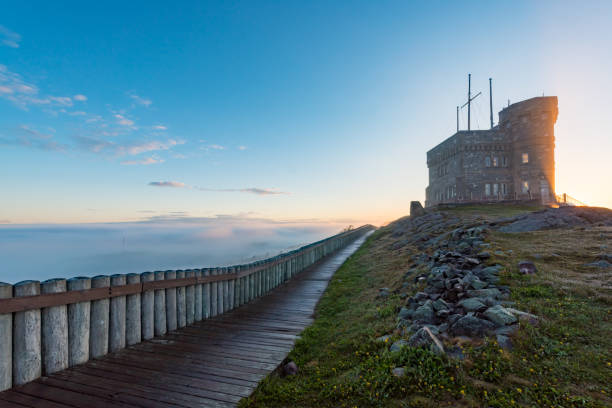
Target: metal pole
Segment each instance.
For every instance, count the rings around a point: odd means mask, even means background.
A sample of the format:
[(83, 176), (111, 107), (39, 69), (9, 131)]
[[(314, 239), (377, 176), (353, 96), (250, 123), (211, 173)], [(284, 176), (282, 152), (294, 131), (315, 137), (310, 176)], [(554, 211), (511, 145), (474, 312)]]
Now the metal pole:
[(456, 109), (456, 120), (457, 132), (459, 132), (459, 106), (457, 106)]
[(471, 74), (468, 74), (468, 131), (472, 130), (471, 129)]
[(492, 78), (489, 78), (490, 97), (490, 124), (492, 129), (494, 125), (493, 120), (493, 112), (492, 93)]

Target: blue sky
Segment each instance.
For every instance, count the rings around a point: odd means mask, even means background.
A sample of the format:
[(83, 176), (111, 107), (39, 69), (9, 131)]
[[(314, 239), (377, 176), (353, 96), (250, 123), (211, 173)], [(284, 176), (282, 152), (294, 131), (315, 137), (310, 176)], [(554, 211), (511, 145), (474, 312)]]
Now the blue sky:
[(317, 1), (185, 2), (4, 2), (0, 27), (0, 223), (71, 223), (134, 221), (152, 218), (214, 217), (219, 214), (270, 219), (333, 222), (342, 224), (383, 223), (407, 214), (410, 200), (423, 200), (427, 177), (425, 152), (455, 131), (455, 107), (465, 100), (467, 72), (472, 72), (473, 90), (485, 93), (476, 101), (473, 128), (488, 127), (488, 77), (494, 77), (494, 104), (497, 112), (507, 103), (543, 94), (559, 96), (560, 114), (556, 129), (557, 189), (590, 204), (612, 206), (612, 178), (609, 97), (612, 92), (611, 2), (518, 1), (514, 2), (321, 2)]

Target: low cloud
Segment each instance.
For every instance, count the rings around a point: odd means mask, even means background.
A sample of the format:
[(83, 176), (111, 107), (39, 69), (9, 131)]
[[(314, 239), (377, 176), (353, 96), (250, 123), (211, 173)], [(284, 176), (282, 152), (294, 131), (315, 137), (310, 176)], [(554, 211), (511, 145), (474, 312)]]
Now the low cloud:
[(87, 101), (88, 98), (86, 96), (81, 94), (76, 94), (78, 95), (74, 95), (73, 98), (75, 101), (84, 102), (82, 101)]
[(140, 160), (136, 160), (124, 161), (120, 163), (123, 165), (146, 165), (159, 164), (164, 162), (165, 160), (157, 158), (151, 157), (150, 157)]
[(12, 31), (4, 26), (0, 25), (0, 44), (13, 48), (19, 48), (19, 44), (21, 40), (21, 35)]
[(163, 187), (182, 188), (189, 188), (185, 184), (181, 182), (171, 181), (153, 181), (155, 182), (150, 182), (148, 185), (156, 187)]
[(117, 123), (123, 126), (133, 126), (135, 122), (132, 120), (131, 120), (120, 114), (116, 114), (113, 116), (117, 119)]

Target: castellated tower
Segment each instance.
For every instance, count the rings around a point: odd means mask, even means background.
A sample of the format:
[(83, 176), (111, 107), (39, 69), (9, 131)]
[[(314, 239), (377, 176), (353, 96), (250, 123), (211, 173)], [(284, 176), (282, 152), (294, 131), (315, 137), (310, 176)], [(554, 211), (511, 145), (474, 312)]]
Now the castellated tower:
[(555, 201), (554, 139), (554, 127), (558, 114), (557, 97), (536, 97), (510, 105), (499, 113), (499, 124), (488, 130), (460, 130), (427, 152), (427, 163), (429, 170), (429, 184), (426, 190), (426, 207), (444, 203), (504, 201), (513, 200), (536, 200), (546, 205)]
[(554, 128), (558, 114), (558, 101), (556, 96), (549, 97), (536, 97), (512, 105), (502, 110), (499, 114), (499, 129), (511, 143), (513, 152), (511, 165), (513, 182), (513, 189), (518, 199), (538, 199), (543, 203), (555, 202), (555, 178), (554, 149), (555, 145)]

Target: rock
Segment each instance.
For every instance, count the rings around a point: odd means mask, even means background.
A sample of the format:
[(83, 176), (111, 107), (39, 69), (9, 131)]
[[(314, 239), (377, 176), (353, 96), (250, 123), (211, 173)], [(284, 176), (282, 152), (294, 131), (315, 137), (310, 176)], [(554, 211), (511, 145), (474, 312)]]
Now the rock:
[(417, 331), (414, 335), (412, 335), (408, 341), (408, 345), (415, 347), (419, 347), (426, 346), (430, 348), (434, 353), (439, 354), (444, 354), (444, 348), (442, 344), (439, 340), (428, 327), (423, 327)]
[(399, 312), (398, 317), (400, 319), (410, 319), (412, 316), (414, 312), (414, 311), (408, 308), (404, 307), (402, 307)]
[(429, 295), (426, 293), (422, 292), (418, 292), (412, 297), (417, 301), (423, 301), (423, 302), (429, 299)]
[(437, 312), (443, 310), (448, 310), (450, 307), (447, 302), (446, 302), (442, 299), (438, 299), (432, 303), (433, 309)]
[(413, 320), (425, 323), (429, 323), (433, 322), (435, 318), (434, 311), (432, 305), (432, 303), (429, 299), (425, 304), (416, 309), (416, 310), (412, 315)]
[(496, 339), (500, 347), (505, 350), (510, 351), (514, 348), (513, 347), (512, 340), (507, 336), (499, 334), (496, 334)]
[(378, 297), (383, 298), (385, 298), (389, 296), (390, 292), (389, 288), (380, 288), (379, 290)]
[(377, 338), (376, 341), (379, 342), (387, 343), (391, 337), (391, 335), (384, 335), (382, 336)]
[(488, 289), (472, 290), (468, 290), (466, 294), (470, 297), (477, 297), (484, 298), (488, 297), (497, 298), (501, 296), (502, 294), (500, 290), (496, 288), (486, 288)]
[(495, 251), (494, 250), (494, 255), (495, 255), (499, 257), (505, 257), (506, 255), (507, 254), (502, 251), (499, 250)]
[(447, 350), (446, 354), (451, 358), (453, 358), (459, 360), (464, 360), (465, 356), (461, 347), (457, 346), (453, 346), (453, 347)]
[(525, 312), (512, 308), (506, 308), (506, 310), (515, 316), (522, 322), (528, 322), (533, 325), (537, 325), (539, 321), (539, 317), (533, 314)]
[(484, 282), (483, 282), (479, 279), (474, 279), (470, 284), (471, 287), (476, 290), (484, 289), (488, 284)]
[(390, 350), (392, 352), (396, 352), (401, 350), (401, 348), (408, 346), (408, 342), (405, 340), (402, 339), (395, 342), (391, 345)]
[(476, 255), (477, 257), (478, 258), (482, 260), (488, 259), (492, 256), (491, 255), (490, 253), (486, 251), (482, 251)]
[(512, 324), (514, 325), (502, 326), (495, 329), (495, 333), (498, 335), (510, 336), (514, 334), (518, 331), (519, 325), (517, 324)]
[(457, 304), (460, 306), (467, 312), (472, 312), (484, 310), (486, 309), (486, 305), (478, 298), (467, 298), (462, 300)]
[(425, 215), (425, 211), (420, 201), (411, 201), (410, 206), (410, 218), (414, 218), (419, 217)]
[(406, 371), (405, 367), (397, 367), (392, 370), (392, 375), (399, 378), (405, 376), (405, 371)]
[(484, 316), (489, 320), (493, 322), (498, 326), (503, 326), (512, 324), (516, 322), (517, 318), (509, 311), (501, 305), (497, 305), (489, 308), (484, 312)]
[(611, 268), (612, 266), (612, 264), (605, 260), (599, 260), (597, 261), (585, 264), (585, 266), (591, 267), (595, 267), (603, 269)]
[(519, 272), (522, 274), (533, 274), (537, 272), (537, 269), (534, 263), (529, 261), (523, 260), (518, 263)]
[(451, 332), (455, 335), (464, 335), (472, 337), (481, 336), (494, 329), (495, 325), (491, 322), (487, 320), (481, 319), (474, 316), (466, 315), (457, 320), (451, 327)]
[(288, 376), (297, 375), (298, 371), (298, 368), (295, 362), (291, 361), (289, 362), (283, 366), (282, 372), (284, 376)]

